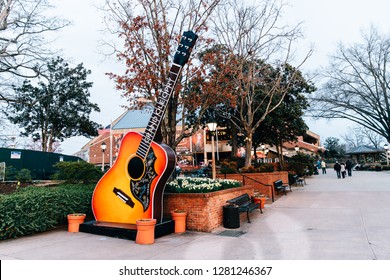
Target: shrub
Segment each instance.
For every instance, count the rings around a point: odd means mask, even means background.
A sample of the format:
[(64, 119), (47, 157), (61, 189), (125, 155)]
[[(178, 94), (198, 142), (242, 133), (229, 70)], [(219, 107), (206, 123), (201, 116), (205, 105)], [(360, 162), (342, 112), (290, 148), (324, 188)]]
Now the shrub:
[(272, 172), (274, 172), (274, 166), (273, 164), (265, 163), (263, 164), (262, 164), (258, 167), (258, 171), (261, 173)]
[(286, 167), (287, 167), (287, 171), (293, 171), (300, 176), (303, 176), (307, 174), (307, 170), (310, 176), (314, 173), (314, 167), (316, 163), (316, 162), (315, 158), (311, 157), (311, 156), (300, 153), (299, 154), (292, 157), (289, 161)]
[(287, 170), (293, 172), (301, 177), (305, 175), (306, 175), (307, 166), (303, 163), (295, 162), (289, 162), (287, 166)]
[(240, 169), (240, 172), (245, 173), (253, 173), (257, 172), (256, 168), (252, 166), (248, 166), (250, 167), (244, 167)]
[(245, 158), (241, 157), (232, 157), (232, 162), (235, 162), (236, 166), (236, 170), (237, 169), (244, 167), (245, 163)]
[(54, 174), (53, 179), (58, 180), (64, 180), (68, 183), (72, 183), (72, 184), (80, 182), (87, 184), (92, 182), (96, 182), (102, 177), (103, 173), (102, 171), (92, 164), (82, 161), (77, 162), (58, 162), (53, 166), (59, 170)]
[(85, 186), (73, 185), (63, 185), (54, 187), (35, 187), (31, 186), (20, 190), (9, 195), (0, 195), (0, 240), (22, 236), (44, 231), (66, 223), (67, 214), (77, 212), (83, 212), (90, 216), (92, 215), (91, 208), (91, 201), (94, 185)]
[(25, 169), (22, 169), (16, 173), (16, 180), (22, 182), (31, 182), (32, 180), (31, 174), (30, 170), (23, 168)]
[(18, 171), (12, 166), (6, 166), (5, 177), (6, 180), (9, 181), (14, 181), (18, 180), (16, 178)]
[(235, 180), (225, 179), (219, 179), (213, 180), (209, 178), (190, 178), (185, 177), (183, 178), (178, 178), (175, 180), (168, 183), (166, 187), (165, 192), (170, 193), (205, 193), (212, 192), (220, 190), (233, 188), (241, 186), (241, 182)]
[(236, 173), (237, 169), (237, 163), (232, 161), (231, 162), (225, 161), (221, 163), (220, 173), (223, 174), (231, 174)]

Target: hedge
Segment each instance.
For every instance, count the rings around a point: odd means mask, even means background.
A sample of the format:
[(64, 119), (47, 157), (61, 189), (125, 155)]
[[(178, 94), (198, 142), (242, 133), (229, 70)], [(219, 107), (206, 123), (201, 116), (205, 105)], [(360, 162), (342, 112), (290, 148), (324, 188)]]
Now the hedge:
[(88, 216), (92, 216), (91, 203), (92, 193), (94, 189), (95, 185), (62, 185), (54, 187), (30, 187), (24, 188), (10, 195), (0, 195), (0, 240), (18, 237), (48, 230), (67, 223), (67, 214), (78, 212), (86, 213)]

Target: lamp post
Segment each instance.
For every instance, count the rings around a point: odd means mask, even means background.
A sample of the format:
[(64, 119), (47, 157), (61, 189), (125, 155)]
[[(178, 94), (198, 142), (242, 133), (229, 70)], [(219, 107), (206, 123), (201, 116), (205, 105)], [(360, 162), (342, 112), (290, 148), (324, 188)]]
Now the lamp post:
[(104, 155), (106, 147), (106, 143), (104, 142), (101, 143), (102, 157), (102, 170), (104, 173)]
[(211, 133), (212, 145), (212, 179), (216, 179), (216, 170), (215, 155), (214, 138), (214, 136), (212, 132), (214, 132), (216, 131), (217, 123), (213, 122), (211, 122), (207, 124), (207, 125)]
[(386, 143), (384, 146), (385, 152), (386, 150), (385, 154), (387, 162), (387, 167), (389, 164), (389, 158), (388, 153), (389, 145)]

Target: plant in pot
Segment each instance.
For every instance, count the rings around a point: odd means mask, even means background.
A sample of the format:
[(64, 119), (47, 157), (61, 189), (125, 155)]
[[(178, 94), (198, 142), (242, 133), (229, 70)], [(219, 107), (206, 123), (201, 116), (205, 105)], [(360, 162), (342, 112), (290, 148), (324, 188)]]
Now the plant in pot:
[(181, 209), (176, 209), (170, 212), (175, 225), (175, 233), (184, 233), (186, 230), (186, 219), (187, 213), (185, 210)]
[(86, 215), (87, 214), (81, 213), (73, 213), (67, 215), (68, 223), (68, 231), (71, 232), (78, 232), (79, 230), (79, 225), (84, 222)]

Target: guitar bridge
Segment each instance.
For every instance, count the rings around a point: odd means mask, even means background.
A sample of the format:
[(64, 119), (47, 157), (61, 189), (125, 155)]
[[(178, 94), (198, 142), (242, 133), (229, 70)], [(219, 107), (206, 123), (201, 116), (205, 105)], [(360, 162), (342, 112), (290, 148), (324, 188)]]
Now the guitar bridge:
[(114, 187), (113, 191), (116, 196), (126, 204), (132, 208), (134, 207), (134, 203), (130, 197), (125, 193), (119, 189), (115, 188)]

